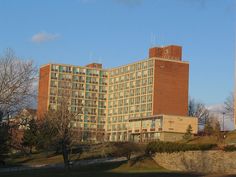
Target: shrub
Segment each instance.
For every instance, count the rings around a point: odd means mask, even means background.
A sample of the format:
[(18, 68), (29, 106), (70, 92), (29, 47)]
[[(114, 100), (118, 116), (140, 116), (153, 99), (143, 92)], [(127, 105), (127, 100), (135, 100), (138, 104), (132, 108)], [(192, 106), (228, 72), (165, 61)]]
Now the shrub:
[(111, 155), (118, 157), (122, 157), (124, 156), (128, 159), (126, 160), (130, 160), (131, 156), (131, 155), (136, 154), (143, 153), (144, 151), (144, 147), (143, 149), (142, 145), (136, 143), (130, 142), (118, 142), (113, 144), (114, 148), (113, 146), (113, 154)]
[(224, 147), (224, 151), (229, 152), (236, 151), (236, 147), (233, 145), (228, 145)]
[(146, 154), (153, 154), (157, 152), (161, 153), (164, 152), (170, 153), (174, 152), (187, 151), (206, 150), (209, 150), (216, 146), (216, 144), (188, 144), (184, 143), (170, 142), (157, 141), (155, 142), (150, 142), (146, 147)]

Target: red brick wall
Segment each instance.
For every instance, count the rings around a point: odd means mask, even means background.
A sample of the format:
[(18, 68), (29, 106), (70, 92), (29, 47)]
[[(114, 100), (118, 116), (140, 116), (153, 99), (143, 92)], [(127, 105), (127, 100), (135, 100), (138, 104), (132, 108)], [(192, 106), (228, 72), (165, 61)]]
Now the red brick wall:
[(102, 68), (102, 64), (96, 63), (92, 63), (87, 65), (86, 66), (86, 67), (95, 68)]
[(182, 59), (182, 48), (181, 46), (169, 45), (171, 46), (162, 47), (158, 47), (150, 48), (149, 51), (149, 58), (156, 57), (161, 58), (165, 58), (175, 60), (181, 61)]
[(38, 104), (37, 115), (39, 119), (42, 118), (43, 114), (47, 111), (48, 107), (48, 96), (49, 86), (50, 70), (50, 65), (48, 65), (41, 68), (40, 69), (39, 81), (38, 98)]
[(188, 91), (189, 69), (189, 65), (188, 63), (184, 63), (169, 61), (155, 60), (154, 84), (153, 109), (153, 113), (154, 115), (159, 114), (180, 115), (184, 116), (188, 115)]

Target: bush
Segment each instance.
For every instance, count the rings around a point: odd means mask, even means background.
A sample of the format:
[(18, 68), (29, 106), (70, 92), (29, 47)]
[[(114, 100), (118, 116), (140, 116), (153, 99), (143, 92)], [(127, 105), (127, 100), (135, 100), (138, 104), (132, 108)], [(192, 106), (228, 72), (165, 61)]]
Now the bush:
[(209, 150), (216, 146), (216, 144), (189, 144), (173, 142), (169, 142), (157, 141), (155, 142), (151, 142), (147, 145), (146, 150), (146, 154), (153, 154), (157, 152), (161, 153), (164, 152), (170, 153), (174, 152), (187, 151), (206, 150)]
[(228, 145), (224, 147), (224, 151), (229, 152), (236, 151), (236, 147), (233, 145)]

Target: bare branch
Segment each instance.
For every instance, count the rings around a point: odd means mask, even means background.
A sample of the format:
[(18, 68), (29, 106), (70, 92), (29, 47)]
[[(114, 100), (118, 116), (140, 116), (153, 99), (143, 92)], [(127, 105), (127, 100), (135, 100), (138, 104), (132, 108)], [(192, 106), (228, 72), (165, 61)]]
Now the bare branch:
[(37, 76), (37, 69), (34, 65), (33, 61), (29, 60), (22, 60), (16, 56), (15, 55), (12, 49), (7, 49), (3, 56), (0, 56), (0, 111), (1, 111), (6, 114), (10, 112), (13, 113), (18, 111), (24, 107), (25, 107), (31, 104), (31, 102), (30, 102), (35, 95), (35, 93), (33, 85), (36, 80)]

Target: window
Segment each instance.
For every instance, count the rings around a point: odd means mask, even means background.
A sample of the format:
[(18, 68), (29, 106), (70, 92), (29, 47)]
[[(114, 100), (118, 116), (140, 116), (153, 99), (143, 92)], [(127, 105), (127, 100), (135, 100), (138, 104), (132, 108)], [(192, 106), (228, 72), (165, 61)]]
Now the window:
[(109, 84), (113, 84), (114, 83), (114, 79), (112, 78), (110, 78), (109, 82), (111, 83)]
[(52, 79), (51, 83), (51, 87), (57, 87), (57, 81), (53, 81)]
[(149, 60), (148, 63), (148, 67), (152, 67), (153, 65), (153, 60)]
[(51, 73), (51, 79), (57, 79), (58, 78), (58, 74), (56, 73)]
[(129, 99), (124, 99), (124, 105), (128, 105), (129, 103)]
[(147, 79), (145, 78), (146, 79), (142, 79), (142, 86), (146, 85), (147, 83)]
[(129, 100), (129, 104), (132, 105), (134, 104), (134, 98), (130, 98)]
[(141, 103), (145, 103), (146, 101), (146, 96), (141, 96)]
[(151, 69), (148, 69), (148, 76), (153, 76), (153, 68), (149, 68)]
[(136, 82), (132, 81), (130, 83), (130, 88), (134, 88), (135, 87), (135, 83)]
[(147, 97), (147, 101), (150, 102), (152, 102), (152, 95), (148, 95)]
[(58, 71), (58, 66), (56, 65), (51, 65), (51, 70), (54, 71)]
[(135, 108), (135, 112), (139, 112), (140, 108), (140, 105), (136, 105)]
[(136, 80), (136, 87), (140, 87), (141, 80)]
[(152, 103), (148, 103), (147, 106), (147, 111), (151, 111), (152, 109)]
[(130, 66), (130, 71), (134, 71), (135, 69), (135, 68), (134, 64)]
[(134, 96), (134, 89), (131, 89), (130, 92), (130, 96)]
[(146, 104), (142, 104), (141, 106), (141, 110), (142, 112), (146, 111)]
[(130, 80), (134, 80), (135, 78), (135, 73), (131, 73), (130, 76)]
[(152, 84), (153, 82), (153, 78), (151, 77), (149, 78), (148, 79), (148, 84)]
[(148, 71), (147, 70), (143, 70), (142, 73), (142, 77), (147, 77)]
[(141, 63), (137, 63), (136, 66), (136, 70), (140, 70), (141, 68)]
[(130, 93), (129, 90), (126, 90), (124, 93), (125, 98), (126, 97), (129, 97)]
[(130, 88), (130, 83), (128, 82), (126, 83), (125, 84), (125, 88), (128, 89)]
[(124, 111), (123, 109), (124, 114), (127, 114), (128, 112), (128, 107), (124, 107)]
[(147, 88), (147, 92), (150, 93), (152, 93), (152, 86), (148, 86)]
[(119, 100), (118, 103), (119, 106), (123, 106), (123, 100)]
[(135, 100), (135, 104), (139, 104), (140, 102), (140, 97), (136, 97)]
[(136, 79), (139, 78), (141, 78), (142, 72), (141, 71), (137, 71), (136, 74)]
[(142, 87), (141, 90), (141, 94), (146, 94), (146, 87)]
[(147, 67), (147, 62), (146, 61), (142, 63), (142, 69), (146, 69)]
[(131, 113), (133, 113), (135, 110), (135, 106), (130, 106), (129, 111)]
[(136, 94), (134, 95), (140, 95), (140, 88), (138, 88), (135, 90)]

